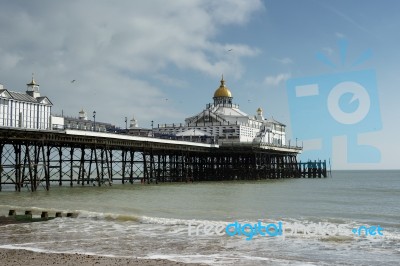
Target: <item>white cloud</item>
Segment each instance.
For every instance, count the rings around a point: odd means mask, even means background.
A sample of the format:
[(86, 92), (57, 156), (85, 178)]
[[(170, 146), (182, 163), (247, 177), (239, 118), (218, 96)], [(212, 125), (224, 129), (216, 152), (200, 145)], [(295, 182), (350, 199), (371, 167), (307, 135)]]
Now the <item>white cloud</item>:
[(284, 65), (292, 64), (293, 62), (293, 60), (292, 59), (288, 57), (283, 57), (285, 58), (281, 58), (275, 59), (276, 61)]
[(331, 55), (335, 52), (334, 51), (332, 48), (328, 47), (325, 47), (321, 49), (325, 52), (326, 52), (327, 55)]
[(8, 53), (0, 49), (0, 59), (1, 57), (2, 64), (0, 64), (0, 70), (3, 70), (3, 68), (7, 68), (9, 67), (13, 68), (14, 67), (23, 59), (20, 55), (12, 53)]
[(291, 74), (289, 73), (282, 73), (275, 76), (267, 76), (264, 80), (264, 82), (266, 85), (277, 86), (284, 82), (291, 77)]
[(163, 84), (177, 88), (183, 88), (189, 84), (183, 80), (171, 77), (165, 74), (155, 74), (154, 77), (157, 80), (161, 81)]
[[(259, 54), (259, 49), (240, 43), (225, 44), (217, 38), (222, 26), (245, 24), (255, 12), (263, 8), (261, 0), (243, 1), (221, 1), (179, 0), (166, 2), (162, 0), (142, 1), (120, 1), (116, 3), (107, 1), (60, 1), (40, 0), (26, 2), (10, 1), (2, 5), (0, 12), (0, 56), (1, 82), (11, 89), (22, 91), (32, 72), (41, 85), (42, 94), (49, 96), (55, 105), (55, 110), (63, 110), (73, 116), (82, 108), (99, 110), (105, 107), (103, 120), (115, 120), (135, 112), (138, 119), (170, 118), (183, 119), (182, 114), (164, 102), (159, 104), (156, 99), (165, 97), (165, 90), (150, 83), (155, 77), (165, 81), (172, 86), (181, 86), (186, 83), (168, 76), (172, 67), (182, 71), (192, 71), (214, 77), (219, 77), (222, 73), (239, 78), (244, 70), (240, 60)], [(77, 79), (76, 83), (70, 84), (71, 79)], [(232, 52), (226, 53), (229, 48)]]
[(335, 35), (337, 38), (342, 39), (346, 37), (343, 33), (337, 32), (336, 31)]

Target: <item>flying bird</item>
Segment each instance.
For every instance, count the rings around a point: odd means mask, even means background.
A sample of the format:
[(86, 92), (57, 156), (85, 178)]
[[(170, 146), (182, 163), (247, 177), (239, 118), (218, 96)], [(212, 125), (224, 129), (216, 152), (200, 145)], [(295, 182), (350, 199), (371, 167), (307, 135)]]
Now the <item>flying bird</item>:
[(73, 83), (76, 81), (76, 80), (75, 79), (70, 82)]
[(229, 49), (228, 52), (232, 51), (234, 49)]

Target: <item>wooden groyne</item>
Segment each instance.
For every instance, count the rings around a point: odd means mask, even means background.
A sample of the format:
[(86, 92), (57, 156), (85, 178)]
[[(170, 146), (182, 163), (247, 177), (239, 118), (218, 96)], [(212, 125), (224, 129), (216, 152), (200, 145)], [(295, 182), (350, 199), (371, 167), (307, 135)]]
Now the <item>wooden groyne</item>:
[(236, 180), (246, 180), (311, 177), (327, 177), (326, 162), (319, 161), (303, 163), (297, 162), (297, 156), (301, 149), (297, 147), (256, 145), (257, 144), (239, 144), (219, 145), (112, 134), (93, 132), (68, 130), (64, 131), (46, 131), (0, 128), (0, 190), (5, 186), (14, 186), (15, 190), (20, 192), (23, 187), (33, 192), (41, 187), (49, 191), (51, 185), (66, 185), (95, 186), (110, 185), (115, 182), (119, 183), (184, 182)]
[(77, 214), (70, 212), (65, 213), (61, 212), (55, 212), (54, 216), (49, 216), (49, 212), (47, 211), (42, 211), (40, 215), (37, 215), (33, 216), (33, 214), (32, 210), (25, 210), (24, 214), (18, 214), (16, 210), (12, 209), (10, 210), (9, 211), (8, 216), (0, 216), (0, 225), (5, 225), (9, 224), (22, 223), (39, 222), (51, 220), (57, 218), (67, 217), (70, 218), (76, 218)]

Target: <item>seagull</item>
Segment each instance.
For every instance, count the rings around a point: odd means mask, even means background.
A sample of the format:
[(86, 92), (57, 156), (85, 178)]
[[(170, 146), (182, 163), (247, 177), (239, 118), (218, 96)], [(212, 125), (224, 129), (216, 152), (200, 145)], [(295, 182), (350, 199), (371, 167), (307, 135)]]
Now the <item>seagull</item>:
[(73, 83), (76, 81), (76, 80), (75, 79), (70, 82)]
[(232, 51), (234, 49), (229, 49), (228, 52)]

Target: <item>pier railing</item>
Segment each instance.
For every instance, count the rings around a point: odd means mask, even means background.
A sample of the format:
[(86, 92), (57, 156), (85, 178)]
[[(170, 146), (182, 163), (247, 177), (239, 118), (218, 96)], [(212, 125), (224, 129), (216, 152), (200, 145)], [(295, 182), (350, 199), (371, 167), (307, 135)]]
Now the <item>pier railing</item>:
[(303, 148), (304, 147), (298, 146), (287, 145), (270, 143), (256, 142), (249, 142), (221, 141), (221, 140), (217, 143), (221, 146), (223, 146), (248, 147), (253, 149), (257, 148), (271, 150), (279, 150), (298, 153), (302, 153), (301, 152)]

